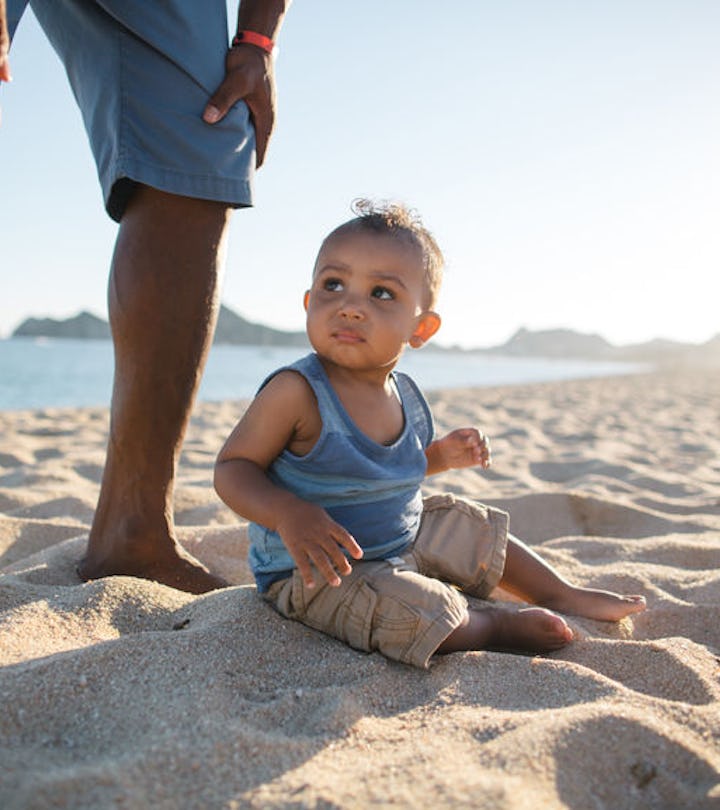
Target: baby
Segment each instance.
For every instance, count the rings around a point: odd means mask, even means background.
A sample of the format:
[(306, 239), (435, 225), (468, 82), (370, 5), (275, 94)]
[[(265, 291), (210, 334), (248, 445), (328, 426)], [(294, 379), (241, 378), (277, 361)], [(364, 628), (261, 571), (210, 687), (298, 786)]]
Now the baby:
[[(434, 309), (442, 277), (443, 257), (435, 241), (414, 214), (398, 204), (376, 208), (360, 200), (355, 217), (332, 231), (322, 243), (304, 303), (313, 353), (268, 377), (216, 459), (215, 486), (221, 498), (239, 515), (250, 520), (250, 562), (260, 594), (282, 614), (331, 635), (362, 651), (378, 650), (390, 659), (425, 668), (434, 654), (487, 649), (537, 653), (559, 649), (571, 641), (574, 634), (559, 612), (612, 622), (645, 609), (645, 598), (574, 586), (509, 531), (505, 512), (450, 494), (422, 498), (421, 485), (425, 476), (475, 465), (490, 467), (489, 440), (474, 427), (461, 428), (435, 440), (431, 413), (422, 393), (408, 376), (394, 370), (406, 346), (418, 349), (437, 332), (441, 319)], [(497, 585), (535, 607), (513, 609), (486, 600)], [(464, 594), (487, 601), (469, 604)]]

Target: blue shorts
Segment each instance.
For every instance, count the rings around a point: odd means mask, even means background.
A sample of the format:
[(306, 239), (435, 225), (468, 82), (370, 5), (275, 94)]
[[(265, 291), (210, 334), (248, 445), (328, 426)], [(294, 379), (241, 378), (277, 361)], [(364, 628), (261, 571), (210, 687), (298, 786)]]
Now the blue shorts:
[[(220, 123), (208, 126), (200, 117), (209, 98), (225, 77), (224, 64), (228, 43), (226, 0), (166, 0), (162, 3), (136, 0), (30, 0), (30, 5), (47, 36), (65, 66), (73, 92), (80, 108), (95, 160), (108, 214), (118, 222), (137, 183), (179, 195), (223, 202), (234, 207), (252, 205), (252, 181), (255, 165), (255, 136), (246, 103), (238, 102)], [(12, 33), (28, 0), (8, 0), (8, 15)]]

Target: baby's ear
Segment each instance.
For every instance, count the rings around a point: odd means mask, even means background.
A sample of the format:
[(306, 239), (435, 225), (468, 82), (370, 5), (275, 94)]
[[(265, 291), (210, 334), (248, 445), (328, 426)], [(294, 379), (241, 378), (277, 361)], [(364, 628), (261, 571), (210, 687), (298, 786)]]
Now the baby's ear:
[(441, 319), (439, 315), (432, 311), (427, 311), (421, 316), (415, 329), (408, 342), (411, 347), (418, 348), (425, 344), (438, 330), (441, 324)]
[(306, 290), (303, 297), (303, 305), (306, 312), (307, 312), (308, 308), (309, 299), (310, 291)]

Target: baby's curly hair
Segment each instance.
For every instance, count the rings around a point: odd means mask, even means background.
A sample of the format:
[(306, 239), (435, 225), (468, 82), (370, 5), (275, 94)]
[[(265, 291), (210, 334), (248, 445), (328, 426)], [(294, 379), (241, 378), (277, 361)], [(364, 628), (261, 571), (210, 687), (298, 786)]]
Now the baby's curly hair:
[(436, 304), (443, 276), (444, 257), (437, 243), (432, 235), (424, 226), (418, 212), (399, 202), (385, 201), (374, 201), (359, 197), (352, 202), (351, 209), (355, 217), (337, 228), (333, 233), (345, 230), (369, 230), (376, 233), (389, 235), (404, 239), (420, 248), (424, 261), (427, 287), (430, 309)]

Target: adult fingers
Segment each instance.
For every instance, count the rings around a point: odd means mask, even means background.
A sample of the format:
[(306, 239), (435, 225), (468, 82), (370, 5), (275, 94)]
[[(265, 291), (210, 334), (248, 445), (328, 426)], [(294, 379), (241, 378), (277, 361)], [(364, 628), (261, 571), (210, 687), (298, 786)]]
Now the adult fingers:
[(8, 57), (10, 44), (4, 0), (0, 0), (0, 81), (11, 82), (11, 77), (9, 61)]
[(248, 106), (255, 130), (256, 140), (256, 167), (259, 168), (263, 165), (269, 141), (273, 131), (275, 123), (275, 118), (274, 103), (268, 103), (266, 97), (253, 95), (245, 97), (245, 101)]
[(12, 79), (9, 62), (9, 61), (6, 55), (3, 59), (0, 55), (0, 81), (6, 82), (10, 82)]
[(233, 105), (240, 100), (245, 101), (249, 111), (255, 131), (256, 141), (256, 162), (258, 167), (263, 163), (268, 143), (274, 127), (275, 119), (276, 95), (272, 60), (269, 55), (252, 46), (238, 46), (231, 49), (226, 60), (226, 77), (210, 98), (203, 113), (203, 119), (210, 124), (214, 124), (222, 120)]
[(214, 124), (222, 120), (232, 106), (246, 95), (248, 88), (248, 79), (239, 71), (228, 74), (210, 98), (203, 112), (203, 119), (206, 123)]

